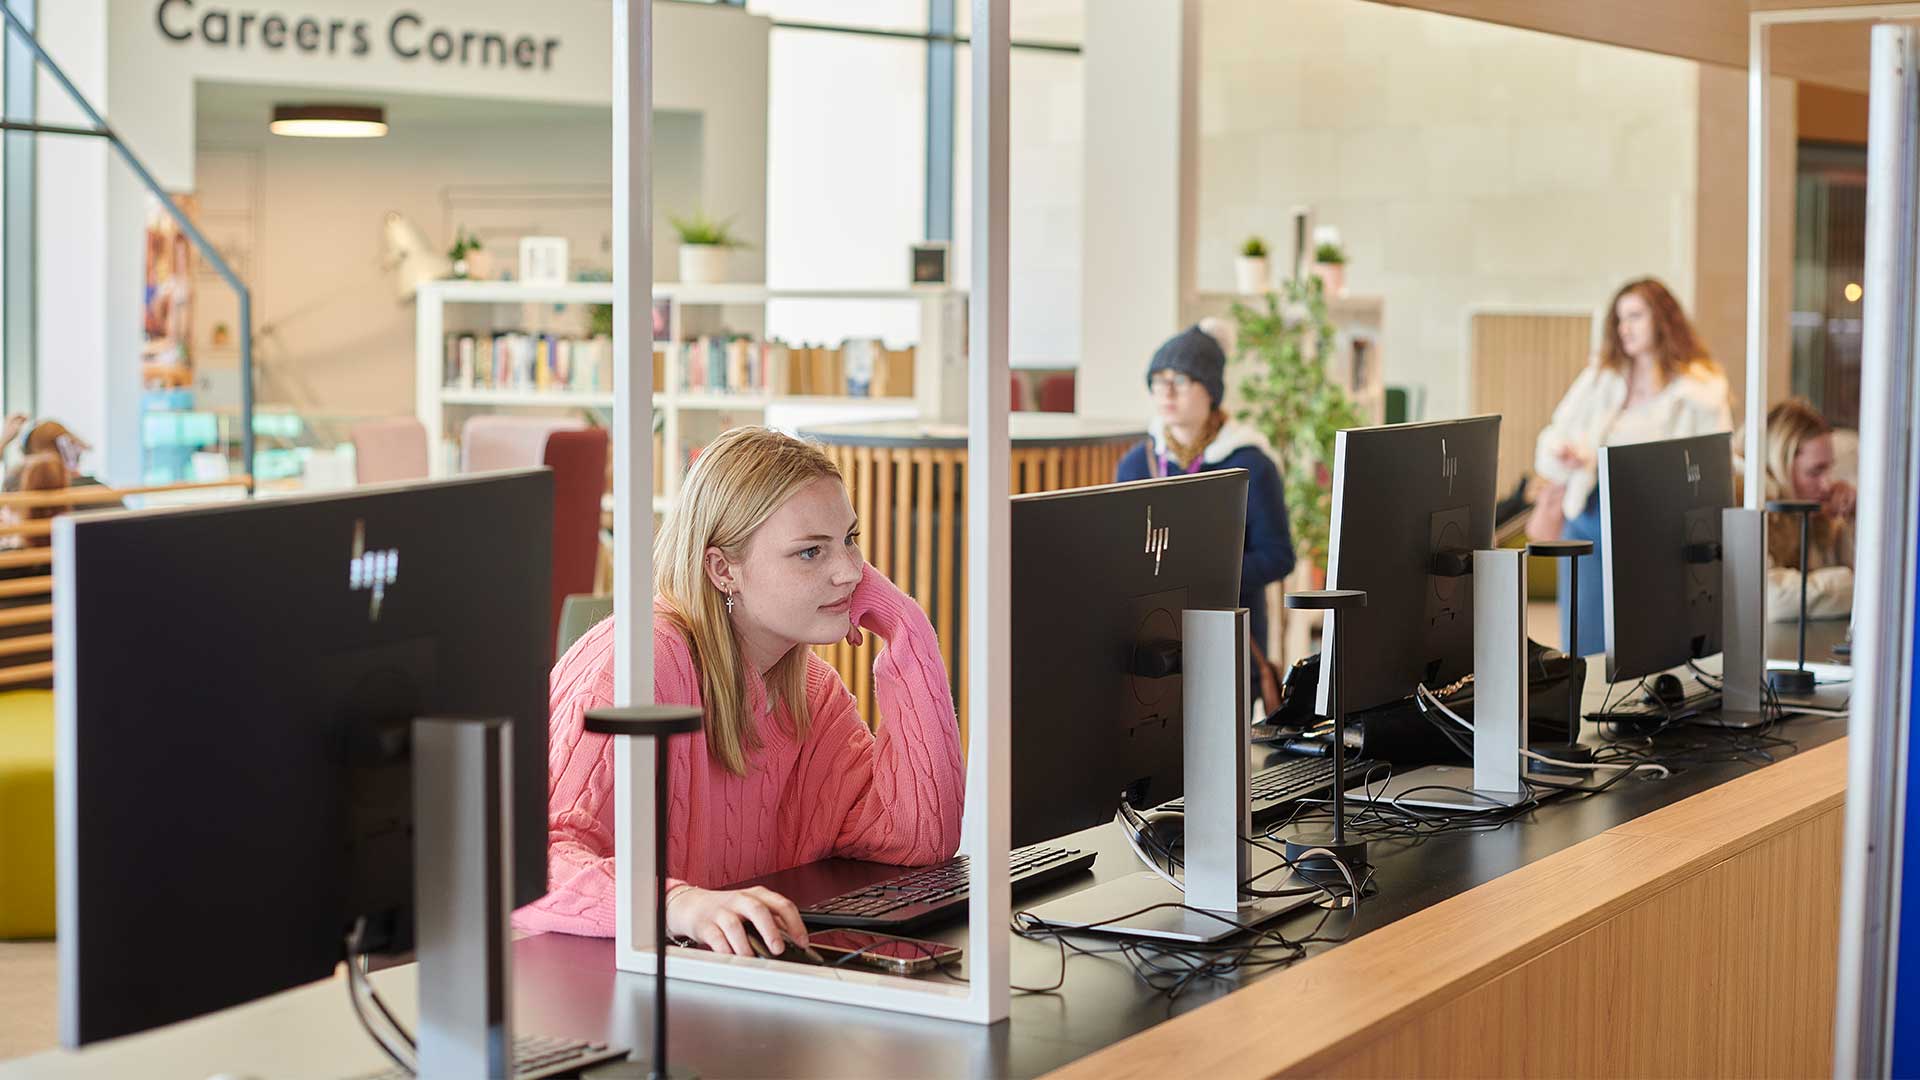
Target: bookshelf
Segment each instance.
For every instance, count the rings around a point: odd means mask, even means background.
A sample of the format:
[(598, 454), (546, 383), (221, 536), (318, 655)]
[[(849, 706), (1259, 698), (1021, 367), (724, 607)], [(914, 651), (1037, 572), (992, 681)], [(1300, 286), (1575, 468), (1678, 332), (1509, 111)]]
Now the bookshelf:
[[(691, 285), (661, 282), (652, 290), (656, 303), (668, 301), (666, 334), (655, 344), (656, 510), (664, 509), (679, 489), (690, 451), (725, 427), (743, 423), (781, 423), (784, 415), (804, 416), (806, 423), (943, 415), (942, 404), (964, 404), (966, 311), (964, 292), (947, 288), (900, 290), (784, 290), (753, 284)], [(416, 295), (416, 413), (429, 435), (433, 476), (454, 472), (456, 423), (476, 410), (612, 411), (611, 341), (585, 338), (582, 307), (613, 302), (613, 285), (602, 281), (531, 285), (513, 282), (447, 281), (424, 284)], [(765, 305), (771, 301), (859, 301), (910, 304), (918, 308), (918, 335), (908, 355), (876, 349), (874, 388), (885, 396), (774, 392), (788, 380), (775, 377), (771, 365), (804, 373), (796, 380), (806, 392), (845, 378), (845, 358), (840, 349), (788, 350), (764, 341)], [(700, 330), (747, 330), (756, 374), (750, 389), (723, 389), (704, 384), (709, 365), (740, 373), (742, 358), (703, 350), (708, 342), (688, 340)], [(560, 341), (566, 341), (569, 357), (590, 356), (592, 364), (575, 359), (565, 385), (539, 385), (521, 376), (527, 360), (561, 378)], [(494, 334), (528, 337), (496, 364)], [(470, 355), (460, 357), (457, 343), (463, 335), (475, 338)], [(476, 379), (473, 369), (485, 365), (487, 376)]]

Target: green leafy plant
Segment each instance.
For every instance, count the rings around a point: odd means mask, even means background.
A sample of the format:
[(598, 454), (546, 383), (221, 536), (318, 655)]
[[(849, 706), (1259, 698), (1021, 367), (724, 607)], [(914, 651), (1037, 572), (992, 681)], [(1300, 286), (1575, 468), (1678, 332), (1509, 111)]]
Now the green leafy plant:
[(1320, 243), (1315, 250), (1315, 262), (1324, 265), (1342, 265), (1345, 261), (1345, 255), (1343, 250), (1338, 244), (1330, 243)]
[(462, 228), (456, 227), (454, 241), (448, 252), (449, 260), (456, 262), (466, 258), (470, 254), (483, 248), (484, 244), (475, 234)]
[(680, 244), (694, 246), (711, 246), (725, 248), (741, 248), (748, 245), (732, 234), (732, 218), (716, 221), (699, 210), (687, 216), (670, 216), (669, 220), (678, 235)]
[[(611, 336), (613, 329), (613, 304), (593, 304), (588, 307), (588, 332), (590, 336)], [(613, 279), (610, 271), (597, 268), (587, 268), (576, 273), (575, 280), (585, 282), (611, 282)]]
[(1229, 312), (1236, 325), (1236, 361), (1252, 371), (1241, 383), (1240, 419), (1251, 424), (1266, 438), (1278, 458), (1291, 530), (1298, 557), (1308, 565), (1324, 568), (1330, 543), (1332, 467), (1336, 432), (1365, 422), (1345, 390), (1329, 377), (1324, 363), (1334, 355), (1335, 329), (1328, 312), (1323, 286), (1317, 276), (1280, 282), (1261, 307), (1235, 303)]
[(1244, 243), (1241, 250), (1242, 257), (1253, 258), (1266, 258), (1268, 251), (1263, 239), (1257, 236), (1251, 236)]

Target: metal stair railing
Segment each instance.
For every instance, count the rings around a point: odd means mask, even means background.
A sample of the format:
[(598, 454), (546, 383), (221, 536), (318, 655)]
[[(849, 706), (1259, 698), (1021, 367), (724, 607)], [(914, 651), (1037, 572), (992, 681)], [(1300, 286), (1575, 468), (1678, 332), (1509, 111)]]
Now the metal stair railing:
[(0, 0), (0, 16), (4, 17), (9, 31), (21, 39), (56, 83), (93, 126), (51, 125), (0, 117), (0, 131), (22, 131), (40, 134), (105, 138), (146, 189), (160, 202), (195, 248), (237, 296), (240, 351), (242, 468), (248, 494), (254, 492), (251, 477), (255, 474), (254, 391), (253, 386), (251, 292), (218, 251), (57, 64), (6, 0)]

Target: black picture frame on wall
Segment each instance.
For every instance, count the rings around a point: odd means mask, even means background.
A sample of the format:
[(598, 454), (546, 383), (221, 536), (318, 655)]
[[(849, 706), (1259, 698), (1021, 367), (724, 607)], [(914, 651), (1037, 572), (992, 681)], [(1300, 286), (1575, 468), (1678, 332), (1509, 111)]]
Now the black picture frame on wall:
[(940, 241), (930, 241), (912, 245), (911, 252), (910, 284), (915, 287), (930, 286), (944, 286), (948, 280), (948, 244)]

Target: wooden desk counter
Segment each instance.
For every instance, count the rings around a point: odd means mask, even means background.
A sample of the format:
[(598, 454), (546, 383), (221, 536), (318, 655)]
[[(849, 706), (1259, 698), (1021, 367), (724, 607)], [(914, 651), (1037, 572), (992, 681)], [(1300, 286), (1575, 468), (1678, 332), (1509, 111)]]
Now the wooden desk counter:
[(1822, 1076), (1830, 1074), (1847, 742), (1840, 738), (1650, 813), (1398, 921), (1052, 1073), (1063, 1080), (1205, 1076), (1212, 1080), (1276, 1076)]

